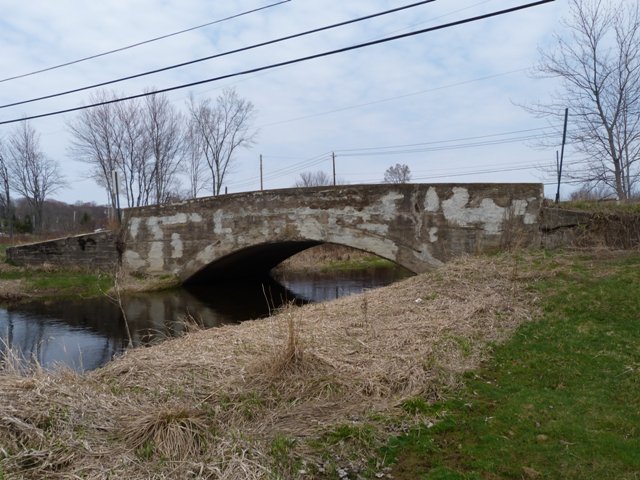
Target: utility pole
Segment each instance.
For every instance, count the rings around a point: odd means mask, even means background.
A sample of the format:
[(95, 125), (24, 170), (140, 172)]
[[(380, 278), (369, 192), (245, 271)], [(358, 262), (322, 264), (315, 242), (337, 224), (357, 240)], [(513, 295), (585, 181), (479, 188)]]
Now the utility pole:
[(557, 159), (558, 171), (558, 180), (557, 191), (555, 201), (556, 205), (559, 203), (560, 193), (560, 189), (562, 172), (564, 152), (566, 142), (566, 138), (568, 121), (568, 113), (569, 109), (566, 107), (565, 112), (562, 143), (560, 157), (559, 162)]
[(333, 184), (335, 187), (336, 183), (336, 177), (335, 158), (335, 152), (332, 152), (332, 156), (333, 174)]
[(118, 177), (117, 172), (116, 170), (112, 170), (114, 184), (115, 190), (116, 201), (116, 205), (118, 224), (121, 225), (122, 223), (121, 211), (120, 204), (119, 192)]
[(263, 157), (261, 153), (260, 155), (260, 189), (262, 192), (263, 188)]

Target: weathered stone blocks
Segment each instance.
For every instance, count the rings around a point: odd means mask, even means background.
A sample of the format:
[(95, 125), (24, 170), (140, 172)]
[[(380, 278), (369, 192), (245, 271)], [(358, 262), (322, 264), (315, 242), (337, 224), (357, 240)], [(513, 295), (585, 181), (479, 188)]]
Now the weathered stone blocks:
[(147, 274), (173, 274), (184, 280), (206, 275), (236, 276), (268, 270), (289, 256), (311, 246), (326, 242), (345, 245), (367, 251), (395, 262), (415, 272), (426, 271), (461, 253), (475, 253), (499, 248), (503, 244), (505, 231), (517, 229), (520, 244), (539, 244), (538, 218), (544, 193), (540, 184), (405, 184), (401, 185), (367, 185), (275, 190), (212, 197), (159, 207), (147, 207), (128, 210), (125, 218), (123, 264), (129, 270)]

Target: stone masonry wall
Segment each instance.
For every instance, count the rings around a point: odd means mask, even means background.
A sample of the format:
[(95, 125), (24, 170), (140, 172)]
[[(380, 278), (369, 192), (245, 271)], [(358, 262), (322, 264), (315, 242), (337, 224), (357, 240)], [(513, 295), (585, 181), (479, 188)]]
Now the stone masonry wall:
[(330, 243), (348, 246), (372, 253), (401, 265), (417, 273), (436, 267), (459, 254), (497, 250), (507, 245), (506, 236), (520, 245), (539, 245), (538, 219), (542, 200), (542, 186), (537, 184), (403, 184), (399, 185), (353, 185), (253, 192), (206, 198), (158, 207), (145, 207), (127, 210), (124, 222), (122, 264), (128, 271), (153, 275), (173, 274), (184, 280), (205, 272), (223, 279), (232, 274), (267, 271), (289, 256), (313, 244)]
[(566, 247), (591, 247), (596, 246), (619, 249), (626, 249), (637, 248), (640, 244), (640, 215), (620, 212), (593, 212), (573, 210), (558, 208), (542, 208), (540, 227), (542, 235), (542, 246), (547, 248)]
[(109, 231), (103, 231), (94, 233), (79, 235), (13, 247), (8, 248), (6, 252), (7, 259), (16, 265), (25, 266), (39, 266), (47, 264), (68, 268), (84, 268), (94, 270), (113, 270), (118, 263), (118, 254), (116, 246), (117, 238), (117, 232)]

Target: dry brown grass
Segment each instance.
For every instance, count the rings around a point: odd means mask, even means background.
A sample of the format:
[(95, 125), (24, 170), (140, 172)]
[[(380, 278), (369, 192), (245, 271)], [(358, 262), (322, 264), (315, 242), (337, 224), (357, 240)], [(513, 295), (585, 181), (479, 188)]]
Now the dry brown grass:
[(584, 247), (601, 246), (610, 249), (636, 249), (640, 247), (640, 215), (620, 212), (621, 213), (595, 213), (592, 217), (590, 222), (577, 237), (576, 244)]
[[(403, 400), (417, 396), (434, 401), (459, 384), (462, 373), (475, 367), (486, 356), (488, 343), (502, 341), (520, 324), (535, 315), (535, 297), (527, 287), (526, 275), (514, 266), (513, 258), (462, 258), (431, 274), (413, 277), (391, 286), (323, 304), (289, 307), (274, 317), (192, 333), (150, 348), (133, 350), (101, 369), (81, 376), (66, 372), (55, 373), (37, 372), (27, 378), (12, 373), (0, 374), (0, 470), (10, 477), (45, 478), (214, 478), (236, 479), (269, 478), (278, 463), (271, 452), (273, 440), (283, 436), (295, 440), (288, 455), (307, 459), (310, 465), (320, 462), (307, 440), (319, 437), (341, 424), (360, 425), (377, 412), (392, 416)], [(287, 471), (287, 478), (314, 478), (294, 468)], [(386, 426), (381, 424), (378, 431), (382, 439)]]
[(122, 439), (131, 449), (137, 452), (142, 456), (150, 456), (156, 453), (166, 458), (184, 461), (190, 458), (197, 458), (205, 449), (209, 435), (208, 426), (203, 411), (186, 409), (178, 406), (174, 407), (160, 406), (157, 411), (126, 412), (121, 418), (122, 428), (121, 426)]

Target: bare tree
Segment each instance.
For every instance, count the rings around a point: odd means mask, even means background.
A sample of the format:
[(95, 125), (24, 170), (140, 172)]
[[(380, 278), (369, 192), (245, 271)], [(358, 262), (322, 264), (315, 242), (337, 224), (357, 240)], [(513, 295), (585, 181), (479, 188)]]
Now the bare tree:
[[(116, 208), (115, 187), (113, 180), (113, 171), (118, 172), (120, 187), (129, 207), (147, 205), (151, 202), (165, 203), (177, 188), (178, 169), (183, 153), (182, 117), (163, 94), (155, 94), (147, 97), (144, 102), (130, 101), (103, 105), (82, 111), (69, 125), (73, 138), (71, 152), (92, 166), (91, 174), (98, 184), (106, 188), (113, 208)], [(92, 102), (103, 102), (118, 98), (115, 93), (102, 91), (92, 97)]]
[(166, 203), (177, 187), (176, 181), (178, 169), (182, 161), (184, 152), (183, 146), (184, 140), (182, 116), (163, 94), (157, 94), (146, 97), (144, 109), (145, 129), (151, 160), (151, 180), (154, 186), (154, 201), (159, 204)]
[(206, 166), (203, 156), (204, 145), (202, 136), (198, 132), (198, 127), (193, 120), (187, 126), (187, 130), (185, 135), (184, 148), (184, 152), (187, 176), (189, 185), (187, 192), (187, 198), (195, 198), (203, 191), (210, 180), (207, 175)]
[[(2, 140), (0, 138), (0, 216), (5, 220), (8, 225), (11, 225), (12, 219), (12, 214), (10, 188), (8, 166), (8, 158), (6, 157)], [(12, 229), (10, 227), (11, 232), (12, 234)]]
[(570, 201), (597, 201), (613, 199), (613, 192), (611, 188), (601, 183), (597, 184), (583, 184), (580, 188), (570, 193)]
[(16, 192), (24, 196), (28, 203), (35, 218), (34, 227), (39, 232), (42, 228), (42, 220), (43, 206), (47, 196), (65, 185), (57, 163), (44, 155), (40, 148), (39, 136), (36, 132), (27, 122), (22, 122), (13, 132), (9, 139), (8, 154), (9, 160), (8, 171), (11, 188)]
[(120, 102), (115, 105), (114, 129), (115, 133), (114, 141), (116, 146), (118, 163), (117, 167), (122, 179), (120, 190), (124, 193), (129, 207), (148, 205), (152, 190), (152, 181), (150, 167), (148, 162), (150, 149), (148, 140), (145, 134), (145, 126), (140, 104), (136, 101)]
[[(70, 149), (71, 153), (91, 166), (90, 175), (97, 183), (106, 189), (113, 209), (117, 207), (112, 173), (120, 168), (121, 161), (119, 157), (119, 139), (116, 128), (116, 109), (114, 104), (107, 104), (89, 109), (81, 110), (77, 117), (67, 125), (73, 137)], [(110, 100), (115, 98), (115, 94), (102, 91), (90, 97), (91, 104)]]
[(331, 185), (332, 184), (332, 180), (323, 170), (319, 170), (315, 172), (302, 172), (299, 179), (295, 182), (294, 186), (300, 188)]
[(386, 183), (400, 184), (407, 183), (411, 180), (411, 175), (410, 168), (405, 164), (396, 164), (395, 166), (391, 166), (385, 171), (383, 180), (385, 184)]
[(607, 2), (603, 0), (570, 0), (571, 16), (564, 21), (566, 35), (555, 35), (555, 48), (549, 51), (541, 51), (541, 61), (537, 70), (539, 74), (560, 79), (562, 87), (550, 103), (530, 107), (534, 114), (560, 119), (566, 106), (570, 112), (570, 126), (567, 139), (587, 158), (587, 169), (571, 173), (574, 178), (589, 184), (600, 183), (612, 188), (620, 200), (627, 200), (632, 196), (640, 176), (640, 9), (638, 2)]
[(204, 158), (210, 170), (213, 196), (220, 194), (225, 179), (238, 148), (251, 146), (256, 134), (251, 127), (254, 114), (254, 105), (249, 101), (239, 97), (234, 89), (226, 89), (217, 98), (214, 104), (209, 98), (198, 102), (191, 96), (189, 104), (192, 126), (192, 131), (200, 137), (201, 154)]

